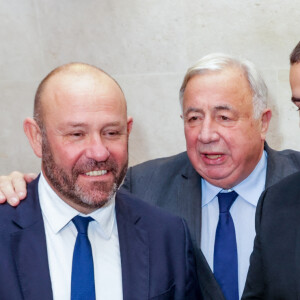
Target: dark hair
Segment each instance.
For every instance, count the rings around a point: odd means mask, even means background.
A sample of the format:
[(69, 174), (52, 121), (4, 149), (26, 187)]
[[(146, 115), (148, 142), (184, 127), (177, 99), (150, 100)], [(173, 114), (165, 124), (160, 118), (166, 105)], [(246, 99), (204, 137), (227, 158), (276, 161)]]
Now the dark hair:
[(294, 49), (290, 55), (290, 64), (292, 64), (300, 62), (300, 42), (299, 42)]

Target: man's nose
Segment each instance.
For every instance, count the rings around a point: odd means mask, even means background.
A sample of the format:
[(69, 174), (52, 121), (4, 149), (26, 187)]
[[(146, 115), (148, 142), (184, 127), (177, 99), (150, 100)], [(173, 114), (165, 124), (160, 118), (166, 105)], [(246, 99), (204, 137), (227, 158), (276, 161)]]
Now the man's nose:
[(214, 121), (212, 118), (206, 117), (203, 121), (200, 127), (199, 126), (199, 131), (198, 138), (200, 142), (206, 144), (217, 141), (219, 138), (218, 130), (218, 126)]
[(100, 135), (96, 135), (98, 136), (91, 137), (88, 143), (85, 153), (86, 153), (86, 157), (94, 160), (97, 161), (102, 162), (100, 161), (105, 161), (109, 158), (110, 154), (110, 153), (106, 144), (102, 139)]

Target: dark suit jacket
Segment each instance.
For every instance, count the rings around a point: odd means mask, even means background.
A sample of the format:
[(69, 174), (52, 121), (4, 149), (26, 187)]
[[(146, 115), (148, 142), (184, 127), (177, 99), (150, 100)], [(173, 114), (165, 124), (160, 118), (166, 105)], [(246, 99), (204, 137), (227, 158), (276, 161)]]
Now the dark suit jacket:
[(283, 299), (285, 300), (300, 299), (300, 173), (296, 173), (286, 178), (279, 183), (266, 190), (262, 195), (259, 201), (256, 214), (256, 235), (253, 254), (251, 254), (250, 265), (243, 297), (243, 299), (258, 299), (275, 300)]
[[(205, 299), (220, 300), (224, 298), (220, 289), (202, 253), (199, 249), (201, 238), (201, 177), (194, 169), (189, 160), (186, 151), (172, 157), (162, 158), (146, 162), (131, 168), (128, 170), (123, 187), (140, 198), (150, 203), (163, 208), (184, 218), (187, 222), (193, 239), (197, 248), (198, 275)], [(292, 150), (277, 151), (273, 150), (265, 144), (265, 149), (268, 155), (267, 166), (266, 187), (270, 186), (287, 176), (300, 170), (300, 153)]]
[[(122, 272), (123, 300), (138, 300), (149, 299), (156, 300), (179, 299), (200, 299), (193, 249), (187, 227), (183, 220), (139, 200), (127, 192), (118, 192), (116, 198), (116, 211), (120, 248)], [(42, 215), (38, 198), (37, 185), (38, 179), (28, 186), (28, 197), (16, 209), (5, 204), (0, 207), (0, 300), (49, 300), (53, 298), (52, 293), (51, 282), (48, 264), (46, 240)]]

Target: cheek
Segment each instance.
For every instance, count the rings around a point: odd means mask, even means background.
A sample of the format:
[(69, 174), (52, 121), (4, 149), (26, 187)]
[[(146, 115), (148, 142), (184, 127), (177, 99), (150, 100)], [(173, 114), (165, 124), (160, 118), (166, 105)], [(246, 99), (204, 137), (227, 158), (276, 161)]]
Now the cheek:
[(219, 130), (219, 134), (222, 139), (223, 140), (224, 140), (228, 147), (232, 148), (233, 152), (235, 150), (239, 151), (239, 148), (246, 147), (250, 145), (258, 140), (260, 136), (260, 130), (258, 125), (251, 122), (248, 122), (244, 124), (241, 124), (241, 126), (234, 128), (223, 128), (223, 130)]
[(111, 144), (107, 146), (107, 148), (110, 154), (110, 156), (118, 162), (123, 164), (124, 163), (128, 160), (128, 144), (127, 140), (123, 140), (116, 143), (111, 143)]
[(241, 162), (246, 161), (251, 157), (255, 156), (261, 146), (261, 137), (259, 132), (257, 131), (253, 131), (249, 130), (248, 132), (240, 132), (235, 135), (231, 136), (226, 140), (226, 144), (229, 149), (230, 147), (230, 152), (233, 160), (237, 162)]
[(82, 151), (76, 147), (72, 146), (58, 146), (53, 149), (53, 154), (56, 165), (57, 164), (65, 169), (72, 169), (72, 168), (81, 157)]
[(185, 134), (186, 144), (188, 148), (190, 148), (196, 146), (198, 138), (198, 130), (189, 128), (190, 129), (186, 129), (186, 127), (184, 131)]
[(263, 131), (262, 125), (258, 124), (253, 124), (251, 128), (250, 130), (249, 128), (248, 134), (249, 135), (245, 136), (245, 143), (244, 141), (245, 146), (243, 147), (250, 149), (256, 149), (261, 147), (265, 140), (266, 136), (266, 132)]

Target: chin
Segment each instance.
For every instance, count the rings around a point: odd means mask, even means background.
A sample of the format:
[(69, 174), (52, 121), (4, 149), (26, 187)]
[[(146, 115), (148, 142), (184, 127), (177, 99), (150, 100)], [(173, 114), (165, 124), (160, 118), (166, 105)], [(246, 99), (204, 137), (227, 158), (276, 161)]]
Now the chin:
[(82, 199), (80, 203), (81, 206), (83, 207), (95, 209), (99, 208), (105, 205), (110, 199), (106, 198), (104, 199), (96, 199), (98, 200), (92, 199)]
[(81, 203), (83, 205), (86, 207), (97, 208), (101, 207), (104, 205), (113, 198), (117, 190), (117, 186), (118, 185), (114, 184), (110, 188), (105, 191), (102, 186), (102, 189), (97, 188), (97, 189), (85, 191), (84, 189), (79, 189), (76, 191), (78, 196), (77, 198)]

